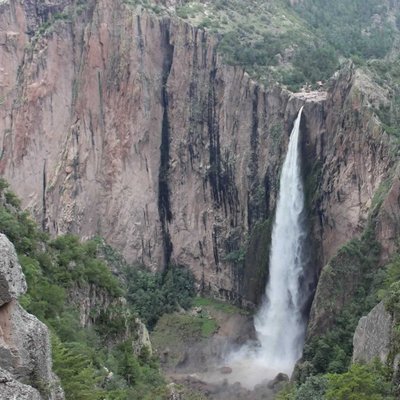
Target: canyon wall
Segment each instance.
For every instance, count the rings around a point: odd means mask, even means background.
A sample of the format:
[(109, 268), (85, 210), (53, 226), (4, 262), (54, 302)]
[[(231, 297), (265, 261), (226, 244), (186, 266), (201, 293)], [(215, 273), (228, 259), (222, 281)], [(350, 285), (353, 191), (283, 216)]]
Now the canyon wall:
[[(129, 260), (157, 270), (174, 263), (186, 266), (194, 272), (200, 289), (231, 301), (257, 303), (261, 297), (267, 275), (267, 257), (262, 251), (266, 249), (278, 187), (280, 167), (293, 121), (301, 105), (305, 104), (302, 128), (302, 143), (312, 245), (310, 266), (315, 276), (341, 245), (363, 230), (375, 191), (388, 175), (393, 163), (389, 140), (370, 108), (387, 100), (384, 93), (348, 64), (333, 80), (327, 92), (293, 94), (277, 87), (265, 88), (252, 81), (241, 68), (225, 66), (217, 50), (217, 39), (179, 20), (133, 8), (121, 1), (99, 0), (80, 4), (62, 0), (44, 4), (34, 0), (24, 1), (8, 0), (0, 3), (0, 119), (1, 149), (0, 172), (46, 230), (53, 234), (72, 232), (85, 238), (100, 234)], [(247, 242), (254, 251), (244, 254)]]

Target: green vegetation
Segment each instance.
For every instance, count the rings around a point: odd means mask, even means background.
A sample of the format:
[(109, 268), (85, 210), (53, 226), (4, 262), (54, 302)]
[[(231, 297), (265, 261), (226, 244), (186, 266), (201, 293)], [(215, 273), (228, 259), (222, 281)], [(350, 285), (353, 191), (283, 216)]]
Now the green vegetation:
[(313, 399), (317, 400), (323, 400), (327, 388), (328, 380), (326, 376), (310, 376), (304, 383), (298, 386), (291, 384), (286, 386), (277, 396), (277, 400), (309, 400)]
[(186, 314), (181, 313), (165, 314), (160, 318), (151, 335), (152, 342), (155, 349), (162, 354), (168, 348), (168, 355), (164, 362), (167, 367), (174, 368), (180, 364), (186, 357), (187, 351), (195, 345), (200, 345), (204, 342), (218, 330), (218, 322), (206, 312), (202, 312), (199, 314)]
[[(398, 60), (386, 59), (398, 36), (400, 16), (392, 6), (375, 0), (339, 0), (335, 1), (319, 0), (306, 0), (298, 2), (293, 7), (289, 1), (281, 0), (265, 1), (255, 0), (250, 3), (244, 0), (216, 0), (208, 3), (198, 0), (181, 2), (177, 6), (175, 12), (177, 16), (194, 25), (207, 30), (220, 37), (218, 50), (223, 56), (225, 62), (231, 65), (241, 65), (258, 81), (268, 84), (278, 81), (292, 90), (298, 90), (307, 83), (315, 87), (316, 82), (327, 80), (338, 67), (340, 58), (351, 58), (359, 66), (372, 66), (371, 70), (380, 69), (375, 79), (380, 80), (384, 79), (379, 75), (398, 74)], [(70, 23), (88, 7), (86, 2), (80, 1), (76, 5), (65, 8), (64, 12), (51, 15), (39, 28), (36, 36), (51, 33), (57, 23)], [(133, 9), (146, 9), (156, 14), (171, 14), (171, 9), (151, 0), (122, 0), (123, 4)], [(399, 132), (393, 120), (400, 121), (400, 112), (393, 113), (392, 104), (383, 106), (378, 112), (390, 122), (385, 124), (385, 129), (398, 136)]]
[(57, 238), (49, 244), (57, 251), (55, 261), (56, 267), (52, 269), (50, 265), (46, 265), (49, 269), (46, 272), (52, 275), (56, 281), (67, 287), (81, 283), (88, 283), (104, 289), (113, 296), (116, 297), (123, 295), (119, 282), (111, 274), (109, 269), (105, 264), (97, 258), (97, 245), (95, 241), (89, 241), (82, 244), (76, 236), (67, 234)]
[(170, 313), (181, 308), (188, 309), (192, 303), (192, 298), (195, 294), (194, 283), (194, 277), (187, 269), (171, 266), (168, 270), (166, 274), (160, 273), (153, 274), (148, 271), (130, 268), (126, 269), (127, 289), (127, 298), (142, 320), (147, 324), (149, 328), (153, 328), (160, 316), (166, 313)]
[(388, 134), (394, 137), (399, 141), (400, 139), (400, 56), (397, 55), (395, 59), (373, 60), (367, 63), (367, 67), (374, 80), (386, 90), (388, 94), (386, 103), (381, 103), (375, 111), (382, 123), (383, 127)]
[(359, 239), (353, 239), (341, 248), (322, 271), (319, 286), (320, 295), (319, 312), (319, 329), (304, 347), (303, 360), (295, 370), (297, 385), (286, 387), (279, 399), (294, 400), (313, 398), (324, 400), (359, 399), (395, 399), (392, 377), (393, 371), (391, 367), (394, 355), (400, 350), (400, 335), (396, 336), (396, 331), (400, 331), (396, 326), (388, 362), (389, 368), (377, 362), (367, 365), (351, 365), (352, 345), (353, 334), (361, 316), (366, 314), (383, 298), (387, 308), (395, 317), (400, 310), (400, 256), (394, 256), (391, 262), (383, 268), (379, 268), (380, 247), (375, 237), (375, 227), (381, 205), (391, 185), (391, 179), (387, 179), (380, 185), (372, 201), (370, 215), (365, 230)]
[(229, 262), (236, 264), (240, 264), (239, 265), (243, 263), (245, 259), (245, 250), (244, 248), (240, 248), (240, 249), (229, 252), (223, 259), (224, 261)]
[(388, 6), (382, 2), (378, 2), (375, 0), (339, 0), (335, 1), (319, 0), (305, 0), (297, 4), (296, 11), (310, 24), (316, 35), (322, 37), (343, 55), (347, 57), (352, 57), (356, 56), (361, 59), (378, 58), (384, 57), (391, 48), (394, 40), (394, 30), (387, 20), (389, 11)]
[(189, 3), (184, 4), (180, 7), (177, 10), (177, 15), (182, 18), (187, 19), (188, 17), (195, 18), (197, 14), (203, 11), (204, 11), (204, 6), (200, 3), (189, 2)]
[(53, 362), (53, 368), (57, 373), (62, 383), (66, 398), (73, 398), (78, 395), (80, 399), (84, 400), (99, 399), (103, 391), (98, 388), (98, 383), (102, 377), (100, 375), (96, 375), (96, 372), (91, 363), (90, 359), (86, 356), (81, 354), (75, 349), (68, 349), (60, 340), (57, 336), (53, 335), (52, 340)]
[[(153, 274), (141, 268), (129, 266), (121, 256), (100, 238), (82, 242), (75, 236), (69, 234), (60, 236), (53, 240), (39, 229), (26, 212), (21, 211), (19, 199), (9, 190), (6, 182), (0, 179), (0, 231), (7, 235), (15, 245), (28, 285), (28, 292), (20, 300), (23, 307), (43, 321), (51, 330), (54, 369), (60, 378), (67, 400), (126, 400), (130, 399), (161, 400), (166, 398), (166, 387), (155, 358), (149, 355), (147, 348), (143, 347), (139, 355), (134, 353), (132, 344), (137, 338), (137, 315), (152, 329), (161, 316), (155, 336), (166, 326), (183, 340), (202, 340), (212, 335), (218, 328), (218, 323), (205, 312), (200, 315), (172, 314), (176, 311), (190, 308), (195, 291), (193, 275), (186, 269), (171, 265), (166, 272)], [(79, 292), (97, 294), (109, 299), (109, 305), (98, 309), (90, 309), (90, 326), (84, 327), (80, 324), (79, 299), (73, 299)], [(236, 308), (219, 302), (206, 299), (197, 299), (200, 304), (226, 312), (236, 312)], [(183, 387), (182, 391), (188, 399), (201, 399), (198, 394)], [(31, 383), (44, 393), (48, 390), (39, 381)], [(117, 271), (119, 279), (109, 271)]]
[(331, 372), (336, 373), (345, 372), (349, 366), (352, 353), (352, 338), (359, 319), (364, 314), (371, 310), (378, 301), (378, 290), (382, 282), (382, 276), (375, 269), (379, 259), (380, 248), (374, 237), (372, 219), (368, 227), (360, 239), (354, 239), (341, 248), (337, 254), (323, 270), (320, 279), (320, 288), (324, 293), (324, 303), (319, 305), (321, 310), (326, 316), (325, 323), (325, 332), (319, 336), (314, 336), (306, 345), (304, 349), (304, 359), (307, 363), (305, 371), (299, 370), (299, 377), (300, 381), (310, 374)]
[(218, 0), (211, 2), (189, 1), (178, 6), (176, 10), (177, 15), (193, 24), (222, 36), (218, 49), (228, 64), (243, 66), (253, 77), (265, 83), (273, 82), (277, 80), (292, 89), (297, 90), (306, 83), (314, 84), (319, 81), (328, 79), (338, 66), (340, 57), (352, 58), (358, 65), (364, 65), (367, 60), (383, 60), (393, 46), (399, 27), (393, 23), (393, 10), (387, 4), (373, 0), (339, 0), (335, 1), (319, 0), (308, 0), (297, 2), (295, 6), (290, 6), (289, 1), (277, 0), (268, 2), (257, 0), (250, 3), (242, 0)]
[(162, 316), (154, 331), (154, 337), (157, 337), (157, 334), (162, 331), (165, 333), (167, 332), (172, 335), (178, 340), (195, 343), (202, 338), (206, 338), (212, 335), (217, 330), (218, 326), (215, 320), (206, 315), (194, 315), (174, 313), (172, 314), (166, 314)]
[(328, 384), (325, 396), (327, 400), (366, 400), (395, 399), (392, 396), (392, 386), (390, 380), (390, 375), (384, 366), (378, 362), (376, 362), (369, 366), (356, 364), (352, 365), (348, 372), (341, 374), (332, 374), (328, 375)]
[[(359, 239), (353, 239), (342, 247), (323, 270), (320, 278), (319, 289), (325, 294), (319, 298), (323, 301), (318, 306), (325, 317), (323, 322), (321, 319), (322, 331), (306, 343), (303, 354), (304, 362), (300, 364), (297, 374), (298, 381), (304, 382), (307, 377), (314, 374), (329, 373), (343, 373), (349, 368), (352, 352), (352, 340), (354, 331), (361, 316), (367, 314), (378, 302), (384, 296), (382, 288), (388, 288), (400, 275), (396, 268), (396, 263), (381, 269), (377, 268), (381, 249), (375, 238), (375, 227), (379, 211), (385, 197), (391, 186), (392, 180), (389, 178), (381, 183), (372, 200), (370, 213), (366, 228)], [(306, 183), (306, 194), (313, 187), (315, 178), (311, 177)], [(312, 175), (318, 175), (320, 167), (314, 166)]]
[[(214, 33), (222, 33), (222, 38), (219, 44), (219, 51), (223, 56), (225, 62), (231, 65), (242, 65), (252, 76), (265, 83), (278, 80), (294, 88), (308, 79), (318, 80), (328, 78), (333, 72), (337, 66), (337, 59), (333, 50), (312, 36), (308, 28), (292, 9), (281, 1), (269, 2), (256, 1), (250, 4), (241, 0), (220, 0), (203, 4), (196, 2), (190, 2), (177, 8), (177, 15), (188, 20), (199, 27), (208, 29)], [(323, 55), (325, 62), (316, 63), (312, 56)], [(297, 49), (305, 49), (297, 53)]]
[[(179, 267), (171, 267), (165, 275), (129, 269), (123, 259), (99, 238), (82, 243), (73, 235), (63, 235), (53, 240), (39, 230), (27, 213), (20, 210), (20, 203), (16, 196), (8, 190), (8, 184), (0, 179), (0, 231), (8, 236), (15, 246), (28, 284), (28, 293), (21, 298), (21, 304), (45, 323), (52, 333), (52, 341), (54, 369), (60, 378), (68, 400), (116, 400), (141, 399), (153, 400), (164, 399), (166, 395), (165, 383), (160, 373), (156, 359), (150, 355), (146, 347), (142, 347), (140, 354), (134, 354), (132, 343), (137, 339), (136, 319), (138, 314), (143, 316), (150, 326), (165, 312), (171, 312), (181, 307), (190, 307), (190, 298), (194, 295), (193, 276)], [(109, 299), (109, 306), (90, 310), (90, 325), (85, 327), (80, 324), (79, 298), (75, 298), (77, 292)], [(196, 321), (192, 329), (207, 337), (216, 329), (213, 320), (204, 320), (200, 325)], [(113, 268), (117, 266), (126, 268), (126, 290), (106, 265), (109, 260)], [(47, 390), (42, 383), (33, 381), (34, 385), (44, 394)], [(124, 294), (129, 302), (121, 298)]]
[[(392, 259), (388, 266), (387, 265), (383, 286), (379, 293), (380, 298), (383, 299), (386, 310), (393, 316), (394, 324), (392, 331), (391, 346), (391, 350), (389, 354), (388, 361), (389, 365), (393, 364), (395, 356), (400, 353), (400, 255), (398, 252)], [(397, 372), (394, 378), (394, 382), (397, 386), (397, 390), (396, 394), (400, 396), (400, 374)]]
[(197, 307), (201, 307), (207, 310), (211, 310), (220, 311), (226, 314), (247, 314), (248, 312), (235, 306), (231, 304), (220, 301), (214, 299), (202, 297), (195, 297), (193, 301), (193, 306)]
[(377, 361), (367, 365), (353, 364), (347, 372), (340, 374), (329, 374), (321, 376), (311, 376), (302, 384), (285, 388), (278, 396), (278, 400), (358, 400), (394, 400), (390, 375), (386, 367)]

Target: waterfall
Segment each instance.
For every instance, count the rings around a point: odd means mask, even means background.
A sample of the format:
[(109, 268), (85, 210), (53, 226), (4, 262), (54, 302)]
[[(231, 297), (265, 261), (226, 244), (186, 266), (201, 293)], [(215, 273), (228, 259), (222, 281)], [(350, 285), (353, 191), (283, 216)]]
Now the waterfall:
[(272, 232), (270, 256), (269, 261), (269, 277), (266, 289), (265, 299), (254, 319), (258, 343), (250, 341), (241, 347), (230, 352), (224, 360), (224, 364), (229, 365), (233, 372), (226, 378), (230, 383), (239, 382), (251, 390), (258, 384), (274, 378), (278, 372), (283, 372), (291, 376), (296, 361), (301, 357), (306, 325), (306, 320), (303, 315), (312, 294), (313, 279), (306, 267), (309, 263), (306, 248), (307, 231), (303, 220), (304, 216), (304, 196), (301, 175), (299, 144), (300, 125), (303, 106), (297, 116), (290, 138), (287, 154), (283, 164), (280, 180), (280, 189), (277, 201), (275, 219)]
[(277, 202), (275, 219), (272, 234), (269, 267), (269, 278), (266, 290), (266, 297), (260, 309), (255, 317), (255, 326), (261, 347), (257, 351), (257, 359), (272, 369), (291, 374), (296, 361), (301, 357), (305, 328), (305, 322), (302, 315), (302, 298), (300, 290), (300, 283), (303, 273), (304, 261), (302, 251), (306, 234), (302, 222), (302, 215), (304, 207), (304, 197), (300, 163), (299, 144), (299, 136), (302, 107), (296, 119), (290, 138), (287, 154), (282, 169), (280, 180), (280, 188)]

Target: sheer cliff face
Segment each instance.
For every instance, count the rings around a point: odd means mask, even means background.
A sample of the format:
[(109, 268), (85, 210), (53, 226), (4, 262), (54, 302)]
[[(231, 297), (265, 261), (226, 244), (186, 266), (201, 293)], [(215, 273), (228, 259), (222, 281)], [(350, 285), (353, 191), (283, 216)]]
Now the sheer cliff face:
[[(216, 292), (220, 289), (237, 292), (234, 271), (224, 260), (225, 254), (239, 249), (245, 232), (261, 216), (265, 216), (273, 202), (278, 164), (288, 126), (282, 126), (287, 98), (278, 92), (266, 93), (249, 79), (242, 70), (222, 66), (217, 55), (214, 40), (187, 25), (132, 12), (120, 3), (99, 0), (92, 8), (73, 18), (74, 23), (57, 20), (35, 42), (24, 33), (29, 31), (28, 11), (16, 2), (2, 5), (1, 19), (8, 21), (1, 57), (7, 81), (4, 85), (5, 101), (2, 108), (3, 155), (0, 169), (26, 204), (52, 233), (71, 231), (83, 236), (102, 235), (112, 244), (121, 249), (126, 257), (156, 268), (174, 262), (189, 266), (195, 273), (200, 283)], [(268, 169), (271, 177), (266, 183), (265, 173)], [(249, 206), (257, 200), (257, 206)], [(9, 43), (10, 34), (14, 41)]]
[(328, 94), (327, 100), (321, 106), (321, 112), (315, 110), (307, 117), (312, 120), (307, 129), (311, 145), (305, 144), (304, 151), (306, 168), (305, 181), (312, 184), (306, 189), (315, 189), (309, 194), (314, 239), (318, 244), (321, 265), (325, 265), (341, 246), (351, 239), (360, 235), (365, 227), (375, 193), (379, 187), (389, 176), (393, 176), (393, 169), (396, 163), (396, 152), (392, 144), (393, 139), (384, 132), (373, 110), (386, 102), (386, 92), (371, 82), (367, 76), (349, 66), (344, 66)]
[[(303, 126), (303, 142), (306, 172), (316, 180), (309, 184), (314, 192), (310, 197), (313, 236), (319, 258), (314, 267), (317, 271), (340, 245), (359, 232), (365, 221), (373, 194), (385, 175), (390, 162), (385, 136), (367, 109), (369, 100), (353, 71), (344, 71), (327, 95), (291, 97), (279, 89), (265, 90), (250, 80), (242, 69), (223, 66), (216, 51), (216, 41), (204, 33), (183, 23), (131, 10), (119, 1), (99, 0), (84, 8), (60, 2), (39, 7), (34, 1), (19, 2), (13, 0), (0, 3), (0, 129), (2, 136), (2, 154), (0, 170), (45, 228), (54, 234), (70, 231), (86, 237), (98, 234), (122, 251), (129, 260), (143, 263), (152, 268), (161, 268), (171, 262), (188, 266), (195, 274), (201, 287), (232, 300), (242, 298), (257, 302), (253, 284), (243, 286), (241, 277), (258, 279), (250, 264), (242, 270), (226, 256), (238, 253), (258, 220), (271, 217), (276, 197), (279, 170), (291, 125), (300, 105), (306, 102)], [(57, 18), (41, 34), (36, 27), (57, 13)]]

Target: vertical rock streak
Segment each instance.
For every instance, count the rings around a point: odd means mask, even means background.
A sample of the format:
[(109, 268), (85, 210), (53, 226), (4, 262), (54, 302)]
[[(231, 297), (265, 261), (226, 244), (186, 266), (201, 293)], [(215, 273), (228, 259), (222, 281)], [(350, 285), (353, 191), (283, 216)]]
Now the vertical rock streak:
[(170, 200), (170, 189), (168, 183), (168, 177), (170, 166), (170, 135), (168, 109), (168, 90), (167, 85), (172, 66), (174, 48), (170, 43), (170, 36), (169, 27), (165, 27), (165, 43), (166, 53), (163, 68), (161, 102), (162, 100), (163, 113), (161, 131), (160, 160), (159, 181), (158, 189), (159, 193), (158, 198), (158, 207), (161, 225), (163, 240), (163, 249), (164, 255), (163, 259), (164, 269), (167, 269), (169, 265), (172, 251), (172, 245), (171, 238), (169, 233), (168, 224), (172, 220), (172, 216)]
[(280, 190), (278, 198), (275, 220), (272, 235), (272, 244), (270, 256), (270, 277), (266, 289), (266, 298), (255, 319), (255, 326), (261, 346), (259, 356), (263, 362), (271, 368), (288, 373), (291, 373), (295, 363), (301, 354), (305, 328), (305, 324), (302, 314), (302, 302), (300, 286), (304, 265), (302, 251), (306, 235), (302, 222), (302, 215), (304, 207), (304, 197), (300, 169), (300, 158), (298, 142), (302, 109), (300, 109), (291, 134), (288, 150), (283, 166), (280, 181)]

